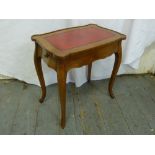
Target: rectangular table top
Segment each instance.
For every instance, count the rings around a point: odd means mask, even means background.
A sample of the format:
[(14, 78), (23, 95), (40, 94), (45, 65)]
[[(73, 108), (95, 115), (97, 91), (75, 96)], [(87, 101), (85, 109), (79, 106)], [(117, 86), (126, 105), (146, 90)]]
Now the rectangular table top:
[(32, 40), (34, 40), (39, 43), (40, 46), (58, 56), (65, 56), (71, 53), (72, 53), (84, 50), (95, 47), (103, 45), (107, 43), (112, 42), (119, 40), (122, 40), (126, 38), (126, 36), (117, 32), (113, 31), (109, 29), (103, 28), (94, 24), (88, 24), (90, 25), (76, 27), (60, 30), (53, 32), (48, 33), (39, 35), (36, 35), (32, 36)]

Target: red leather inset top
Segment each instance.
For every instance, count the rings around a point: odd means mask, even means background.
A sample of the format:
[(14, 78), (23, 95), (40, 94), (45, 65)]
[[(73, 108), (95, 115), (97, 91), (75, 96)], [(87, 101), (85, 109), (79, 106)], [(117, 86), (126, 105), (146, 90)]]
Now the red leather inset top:
[(54, 34), (50, 36), (46, 36), (45, 39), (55, 47), (60, 50), (63, 51), (85, 45), (106, 39), (110, 38), (111, 37), (115, 35), (113, 33), (106, 30), (95, 27), (87, 27), (89, 28), (77, 29), (65, 32)]

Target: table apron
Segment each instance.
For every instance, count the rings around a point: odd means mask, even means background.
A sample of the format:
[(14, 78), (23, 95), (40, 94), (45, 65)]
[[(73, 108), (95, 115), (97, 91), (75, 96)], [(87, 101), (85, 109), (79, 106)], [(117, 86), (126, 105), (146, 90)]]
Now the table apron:
[(107, 45), (106, 46), (93, 49), (89, 50), (88, 51), (75, 54), (69, 56), (65, 61), (66, 61), (65, 66), (66, 64), (66, 69), (67, 71), (73, 68), (85, 66), (83, 65), (87, 65), (93, 62), (94, 61), (105, 58), (117, 52), (119, 52), (119, 44), (115, 42), (115, 43)]
[(117, 52), (120, 52), (119, 47), (120, 49), (121, 43), (122, 42), (113, 42), (115, 43), (111, 43), (104, 46), (99, 47), (92, 49), (86, 50), (88, 51), (83, 51), (76, 53), (71, 54), (64, 59), (58, 59), (53, 56), (53, 54), (52, 54), (47, 51), (43, 49), (42, 50), (41, 56), (44, 61), (48, 66), (48, 67), (53, 68), (56, 72), (57, 70), (57, 65), (61, 63), (62, 64), (64, 64), (66, 71), (68, 71), (73, 68), (76, 68), (81, 67), (85, 65), (87, 65), (93, 62), (94, 61), (101, 59), (103, 59)]

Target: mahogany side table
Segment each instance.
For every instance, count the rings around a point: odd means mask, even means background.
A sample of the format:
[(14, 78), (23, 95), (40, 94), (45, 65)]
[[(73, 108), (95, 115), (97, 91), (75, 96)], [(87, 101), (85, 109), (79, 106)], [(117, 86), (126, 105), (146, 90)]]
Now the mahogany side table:
[(66, 99), (66, 83), (67, 71), (71, 69), (71, 68), (80, 67), (84, 65), (88, 65), (88, 81), (90, 81), (91, 75), (92, 62), (96, 60), (105, 58), (115, 53), (115, 61), (112, 73), (109, 84), (109, 93), (112, 98), (114, 98), (114, 95), (112, 89), (116, 75), (118, 71), (121, 62), (122, 54), (121, 41), (127, 39), (125, 35), (106, 28), (104, 28), (94, 24), (90, 24), (84, 26), (74, 27), (56, 31), (43, 34), (35, 35), (32, 36), (32, 40), (35, 41), (35, 46), (34, 61), (36, 70), (40, 83), (42, 91), (42, 95), (39, 101), (42, 103), (44, 101), (46, 94), (46, 88), (42, 70), (41, 59), (43, 59), (48, 66), (54, 69), (57, 73), (58, 86), (60, 99), (61, 109), (61, 127), (63, 128), (65, 127)]

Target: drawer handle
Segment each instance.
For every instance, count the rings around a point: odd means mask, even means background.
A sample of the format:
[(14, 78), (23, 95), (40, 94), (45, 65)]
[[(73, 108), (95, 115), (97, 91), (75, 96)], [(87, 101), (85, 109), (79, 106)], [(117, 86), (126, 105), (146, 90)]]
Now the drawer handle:
[(48, 53), (47, 53), (43, 56), (47, 58), (51, 55)]

